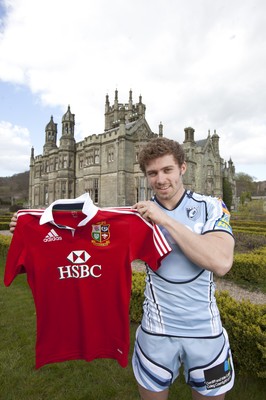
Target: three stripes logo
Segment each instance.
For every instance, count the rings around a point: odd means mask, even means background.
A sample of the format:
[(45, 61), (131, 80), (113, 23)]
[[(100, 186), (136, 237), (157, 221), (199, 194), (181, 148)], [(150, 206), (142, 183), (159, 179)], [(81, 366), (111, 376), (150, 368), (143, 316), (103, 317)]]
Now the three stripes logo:
[(54, 229), (51, 229), (44, 239), (42, 240), (45, 242), (50, 242), (55, 241), (62, 240), (62, 237), (58, 235)]

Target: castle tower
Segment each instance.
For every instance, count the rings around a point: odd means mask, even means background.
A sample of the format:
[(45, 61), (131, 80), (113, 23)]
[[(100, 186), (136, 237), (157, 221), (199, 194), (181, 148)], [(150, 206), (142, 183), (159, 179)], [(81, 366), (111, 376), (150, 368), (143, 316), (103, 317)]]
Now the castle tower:
[(71, 114), (70, 106), (68, 106), (67, 112), (63, 115), (62, 120), (62, 135), (60, 141), (58, 156), (59, 160), (59, 167), (57, 177), (56, 187), (57, 197), (60, 198), (71, 198), (75, 197), (75, 172), (76, 164), (75, 160), (76, 148), (76, 142), (74, 136), (75, 118), (75, 114)]
[(219, 155), (219, 137), (217, 133), (216, 134), (216, 130), (214, 130), (214, 134), (212, 136), (212, 142), (214, 150), (217, 155)]
[(67, 112), (63, 115), (62, 120), (62, 136), (60, 139), (60, 147), (61, 149), (70, 150), (74, 150), (75, 146), (74, 132), (75, 122), (75, 114), (71, 114), (70, 106), (68, 106), (68, 108)]
[(57, 125), (53, 120), (53, 116), (51, 116), (50, 122), (46, 125), (45, 132), (45, 143), (43, 147), (43, 151), (44, 155), (47, 155), (50, 150), (56, 148), (57, 148), (56, 142), (57, 138)]
[(142, 102), (142, 96), (139, 96), (139, 102), (135, 104), (133, 103), (132, 90), (129, 91), (129, 99), (128, 103), (119, 103), (118, 96), (118, 91), (116, 88), (115, 93), (114, 103), (112, 107), (109, 101), (109, 97), (110, 96), (106, 95), (105, 109), (105, 132), (118, 127), (120, 123), (121, 110), (125, 110), (121, 114), (125, 116), (125, 123), (127, 124), (131, 122), (136, 121), (140, 119), (144, 119), (145, 117), (146, 106)]
[(188, 127), (184, 129), (185, 133), (185, 138), (184, 143), (187, 142), (194, 142), (194, 134), (195, 130), (191, 127)]

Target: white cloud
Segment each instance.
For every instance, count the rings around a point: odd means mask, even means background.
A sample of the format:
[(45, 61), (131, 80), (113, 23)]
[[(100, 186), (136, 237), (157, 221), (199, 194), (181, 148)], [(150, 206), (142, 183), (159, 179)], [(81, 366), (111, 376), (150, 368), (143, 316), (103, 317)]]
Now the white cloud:
[(0, 164), (1, 176), (10, 176), (14, 174), (19, 172), (23, 172), (29, 169), (29, 163), (31, 147), (28, 129), (18, 126), (14, 126), (10, 123), (5, 121), (0, 121)]

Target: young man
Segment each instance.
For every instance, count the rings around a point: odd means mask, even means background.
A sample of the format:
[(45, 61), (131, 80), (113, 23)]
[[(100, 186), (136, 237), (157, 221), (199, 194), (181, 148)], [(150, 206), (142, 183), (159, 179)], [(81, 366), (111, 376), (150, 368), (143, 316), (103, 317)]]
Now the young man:
[(183, 365), (187, 383), (192, 387), (192, 400), (208, 399), (221, 400), (225, 398), (225, 393), (232, 388), (234, 380), (234, 369), (227, 334), (222, 326), (214, 294), (215, 288), (213, 273), (222, 276), (230, 270), (233, 261), (234, 241), (229, 223), (230, 215), (222, 201), (215, 198), (200, 195), (184, 189), (182, 180), (186, 167), (183, 149), (177, 142), (164, 138), (158, 138), (149, 142), (140, 152), (139, 161), (141, 169), (146, 175), (148, 182), (154, 193), (152, 201), (140, 201), (134, 206), (144, 218), (160, 226), (172, 248), (172, 252), (163, 260), (160, 268), (154, 273), (147, 265), (147, 271), (143, 320), (137, 331), (135, 347), (132, 361), (134, 373), (139, 387), (139, 392), (142, 400), (164, 400), (168, 398), (169, 387), (179, 374), (180, 365)]

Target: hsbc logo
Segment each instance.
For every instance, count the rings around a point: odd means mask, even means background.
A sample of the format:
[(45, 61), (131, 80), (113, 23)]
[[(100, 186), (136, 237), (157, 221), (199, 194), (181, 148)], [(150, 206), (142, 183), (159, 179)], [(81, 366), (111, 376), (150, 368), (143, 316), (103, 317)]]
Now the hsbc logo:
[(73, 278), (76, 279), (81, 279), (90, 277), (94, 278), (98, 278), (102, 275), (101, 271), (102, 267), (101, 265), (95, 265), (89, 266), (85, 263), (89, 260), (91, 256), (84, 250), (79, 250), (77, 251), (72, 251), (67, 257), (68, 261), (70, 261), (72, 265), (62, 266), (58, 267), (59, 273), (59, 279), (61, 280)]
[(80, 264), (84, 263), (85, 262), (91, 257), (86, 251), (82, 250), (77, 250), (79, 251), (72, 251), (67, 257), (68, 260), (73, 263)]

